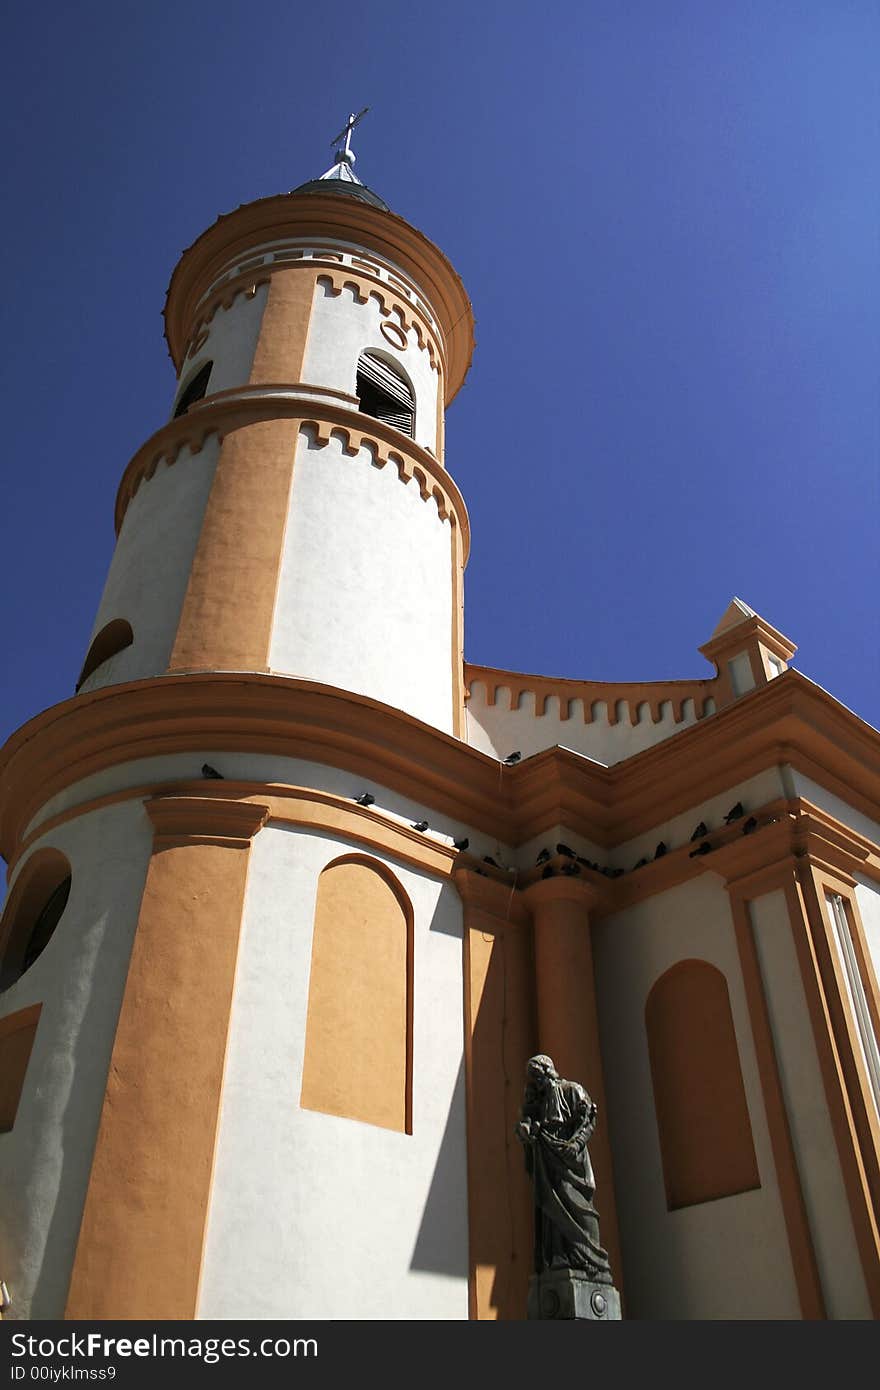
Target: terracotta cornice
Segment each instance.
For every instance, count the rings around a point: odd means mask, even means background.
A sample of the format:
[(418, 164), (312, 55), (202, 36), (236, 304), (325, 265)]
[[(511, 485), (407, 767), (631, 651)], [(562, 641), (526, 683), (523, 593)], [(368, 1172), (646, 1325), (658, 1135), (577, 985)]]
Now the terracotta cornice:
[(162, 460), (173, 465), (184, 446), (197, 455), (212, 434), (222, 438), (231, 432), (265, 420), (291, 419), (314, 428), (320, 443), (327, 443), (332, 433), (345, 436), (345, 452), (355, 455), (363, 445), (371, 445), (377, 466), (393, 465), (402, 483), (415, 479), (423, 500), (433, 500), (442, 519), (448, 517), (461, 531), (463, 562), (467, 561), (470, 544), (470, 525), (465, 501), (450, 475), (431, 453), (390, 426), (328, 398), (308, 400), (303, 394), (316, 388), (274, 384), (238, 387), (206, 397), (183, 415), (166, 423), (139, 448), (127, 466), (119, 484), (115, 508), (115, 526), (118, 535), (129, 503), (142, 480), (151, 478)]
[(852, 875), (858, 873), (880, 881), (880, 848), (807, 800), (800, 798), (790, 801), (780, 801), (763, 808), (762, 817), (766, 821), (750, 836), (733, 838), (714, 851), (706, 867), (721, 874), (733, 892), (748, 896), (757, 886), (764, 892), (775, 878), (781, 883), (789, 879), (800, 861), (831, 871), (845, 881), (854, 882)]
[(528, 926), (530, 920), (529, 914), (523, 904), (523, 896), (511, 881), (503, 882), (497, 878), (488, 876), (485, 872), (462, 863), (452, 870), (452, 880), (463, 902), (471, 911), (491, 920), (496, 925), (505, 924), (518, 927)]
[(226, 797), (172, 795), (153, 797), (145, 801), (145, 809), (155, 829), (155, 837), (157, 848), (169, 843), (195, 842), (220, 844), (237, 847), (246, 847), (268, 818), (270, 806)]
[[(851, 803), (880, 819), (880, 735), (798, 674), (790, 671), (732, 707), (609, 769), (563, 749), (550, 749), (509, 769), (474, 748), (380, 702), (308, 681), (267, 674), (194, 672), (107, 687), (75, 697), (44, 712), (17, 731), (0, 754), (0, 849), (8, 860), (42, 804), (75, 781), (106, 768), (139, 758), (206, 749), (269, 753), (346, 768), (356, 778), (383, 785), (508, 844), (517, 845), (561, 823), (606, 848), (621, 843), (766, 768), (785, 762), (817, 774), (833, 789), (840, 787)], [(670, 846), (672, 866), (661, 860), (616, 883), (687, 870), (681, 847)], [(711, 867), (712, 855), (696, 864)]]
[(447, 405), (462, 385), (472, 358), (474, 343), (472, 308), (464, 286), (445, 255), (425, 236), (400, 217), (354, 198), (309, 193), (269, 197), (242, 206), (232, 213), (221, 217), (184, 252), (171, 278), (165, 306), (166, 336), (172, 360), (179, 371), (200, 302), (230, 261), (244, 259), (252, 248), (264, 242), (318, 238), (347, 242), (372, 250), (406, 271), (429, 302), (439, 324), (448, 356)]
[(586, 914), (597, 908), (606, 908), (610, 905), (612, 884), (601, 881), (598, 885), (586, 877), (566, 876), (555, 876), (551, 878), (536, 880), (523, 890), (523, 897), (533, 914), (538, 913), (543, 906), (561, 901), (578, 903)]
[(797, 650), (797, 646), (757, 614), (723, 630), (699, 648), (700, 653), (718, 666), (718, 662), (732, 652), (747, 645), (753, 639), (757, 639), (773, 654), (777, 656), (784, 662), (789, 662)]

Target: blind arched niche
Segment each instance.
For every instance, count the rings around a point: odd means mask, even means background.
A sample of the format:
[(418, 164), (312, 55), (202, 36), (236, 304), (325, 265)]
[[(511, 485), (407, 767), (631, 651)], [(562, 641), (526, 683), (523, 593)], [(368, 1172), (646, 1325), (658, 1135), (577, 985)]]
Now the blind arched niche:
[(656, 981), (646, 1002), (646, 1028), (668, 1209), (672, 1210), (761, 1187), (726, 980), (719, 970), (704, 960), (689, 959), (677, 963)]
[(404, 890), (385, 866), (362, 855), (349, 855), (332, 862), (320, 874), (315, 912), (301, 1100), (302, 1107), (408, 1133), (412, 1126), (413, 912)]

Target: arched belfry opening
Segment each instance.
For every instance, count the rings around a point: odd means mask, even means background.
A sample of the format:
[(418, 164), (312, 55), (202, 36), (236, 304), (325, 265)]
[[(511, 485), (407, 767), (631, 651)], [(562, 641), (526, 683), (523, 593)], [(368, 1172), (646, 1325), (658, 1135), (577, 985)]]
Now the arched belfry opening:
[(179, 398), (174, 410), (172, 418), (176, 419), (185, 414), (190, 407), (205, 396), (213, 367), (213, 361), (207, 361), (185, 387)]
[(359, 358), (357, 373), (357, 394), (361, 411), (391, 425), (409, 437), (414, 438), (415, 402), (412, 387), (403, 374), (377, 353), (367, 350)]

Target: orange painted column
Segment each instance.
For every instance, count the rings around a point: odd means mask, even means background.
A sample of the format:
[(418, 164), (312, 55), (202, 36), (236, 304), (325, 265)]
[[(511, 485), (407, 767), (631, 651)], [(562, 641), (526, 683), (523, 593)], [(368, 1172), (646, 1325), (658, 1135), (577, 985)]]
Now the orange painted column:
[(536, 1049), (532, 993), (532, 965), (528, 915), (509, 885), (465, 867), (457, 867), (452, 876), (464, 906), (463, 954), (470, 1278), (470, 1317), (476, 1319), (525, 1320), (532, 1251), (532, 1203), (521, 1146), (515, 1136), (526, 1062)]
[(612, 1274), (618, 1288), (622, 1283), (622, 1267), (596, 1000), (589, 911), (599, 902), (592, 887), (581, 879), (560, 876), (536, 881), (523, 895), (533, 915), (535, 980), (539, 1050), (551, 1057), (561, 1077), (581, 1083), (597, 1104), (599, 1121), (589, 1148), (596, 1178), (596, 1201), (600, 1216), (600, 1234), (609, 1253)]
[(317, 272), (309, 265), (293, 265), (285, 268), (273, 267), (266, 306), (264, 311), (249, 380), (252, 385), (288, 385), (303, 382), (302, 374), (316, 284)]
[(850, 1011), (831, 938), (831, 928), (824, 902), (825, 889), (854, 884), (853, 878), (834, 873), (802, 856), (794, 860), (784, 890), (830, 1113), (868, 1292), (875, 1318), (880, 1316), (880, 1167), (873, 1114), (869, 1110), (860, 1077), (862, 1064), (850, 1020)]
[(65, 1315), (70, 1320), (111, 1319), (190, 1320), (195, 1317), (238, 948), (251, 841), (268, 816), (268, 807), (207, 796), (157, 798), (145, 803), (155, 835), (114, 1046)]
[(267, 671), (272, 627), (299, 427), (297, 418), (253, 422), (234, 431), (223, 440), (190, 575), (168, 671), (205, 669)]
[(805, 1320), (822, 1320), (826, 1313), (813, 1240), (788, 1115), (766, 994), (749, 907), (750, 900), (768, 891), (766, 876), (753, 880), (746, 877), (728, 885), (732, 916), (759, 1072), (765, 1112), (791, 1257), (792, 1272), (796, 1283), (802, 1314)]

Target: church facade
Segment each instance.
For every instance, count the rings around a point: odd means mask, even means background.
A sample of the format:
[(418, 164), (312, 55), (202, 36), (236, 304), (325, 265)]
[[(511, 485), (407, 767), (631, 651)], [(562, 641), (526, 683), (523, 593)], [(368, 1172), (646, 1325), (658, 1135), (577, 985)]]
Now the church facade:
[(348, 144), (327, 176), (223, 216), (182, 255), (167, 292), (166, 337), (179, 379), (170, 417), (126, 465), (116, 499), (117, 545), (74, 696), (30, 720), (0, 752), (0, 847), (10, 870), (0, 936), (0, 1272), (9, 1319), (523, 1319), (532, 1259), (532, 1201), (515, 1132), (528, 1057), (545, 1052), (599, 1107), (591, 1151), (603, 1240), (627, 1318), (874, 1319), (880, 1309), (880, 735), (790, 665), (794, 644), (737, 598), (700, 649), (714, 670), (706, 679), (622, 685), (537, 677), (463, 662), (463, 574), (471, 541), (466, 506), (444, 459), (444, 412), (464, 382), (474, 344), (468, 295), (445, 255), (355, 178)]

